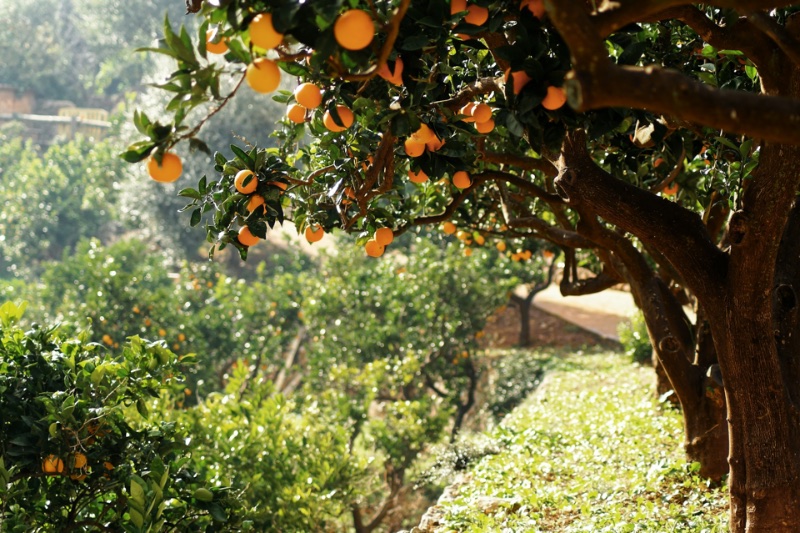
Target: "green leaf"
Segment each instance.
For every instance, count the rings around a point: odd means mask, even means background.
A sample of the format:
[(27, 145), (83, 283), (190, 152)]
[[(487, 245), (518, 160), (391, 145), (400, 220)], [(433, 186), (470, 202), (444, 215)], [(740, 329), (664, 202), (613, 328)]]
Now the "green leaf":
[(191, 216), (190, 225), (191, 227), (195, 227), (201, 222), (202, 216), (202, 212), (200, 208), (196, 208), (192, 213)]

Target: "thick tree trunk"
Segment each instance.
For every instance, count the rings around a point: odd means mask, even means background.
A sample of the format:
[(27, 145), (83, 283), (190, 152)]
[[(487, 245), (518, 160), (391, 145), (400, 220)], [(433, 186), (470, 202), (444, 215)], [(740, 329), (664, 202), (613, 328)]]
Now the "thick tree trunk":
[(791, 267), (785, 268), (778, 259), (797, 261), (797, 257), (792, 257), (798, 233), (796, 211), (793, 207), (800, 165), (800, 148), (768, 145), (761, 150), (761, 164), (756, 177), (743, 195), (743, 209), (735, 214), (730, 225), (731, 258), (723, 300), (709, 316), (727, 395), (730, 438), (731, 531), (752, 533), (800, 531), (800, 421), (794, 400), (797, 396), (796, 352), (782, 342), (796, 326), (796, 319), (792, 319), (796, 290)]

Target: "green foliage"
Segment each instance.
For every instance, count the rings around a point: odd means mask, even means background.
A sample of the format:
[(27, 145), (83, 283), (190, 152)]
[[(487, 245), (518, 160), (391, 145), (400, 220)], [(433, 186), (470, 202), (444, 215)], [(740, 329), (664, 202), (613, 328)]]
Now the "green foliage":
[(621, 322), (618, 328), (618, 333), (620, 341), (624, 349), (625, 354), (630, 357), (633, 362), (640, 363), (646, 363), (651, 361), (653, 350), (642, 312), (638, 312), (631, 317), (629, 322)]
[[(191, 531), (213, 522), (205, 510), (195, 508), (192, 495), (203, 483), (187, 465), (187, 451), (173, 423), (148, 420), (148, 399), (158, 396), (179, 379), (178, 358), (160, 342), (149, 342), (133, 335), (114, 356), (98, 344), (89, 342), (85, 332), (71, 338), (58, 332), (56, 327), (34, 325), (26, 332), (16, 324), (25, 308), (6, 301), (0, 308), (0, 410), (3, 414), (0, 430), (0, 521), (5, 531), (62, 531), (74, 528), (97, 527), (101, 524), (117, 524), (130, 533), (160, 529), (168, 522), (181, 531)], [(234, 505), (227, 505), (213, 521), (227, 522)]]
[(20, 276), (26, 273), (38, 273), (38, 266), (42, 261), (60, 258), (63, 253), (71, 251), (80, 239), (100, 235), (116, 217), (114, 207), (117, 195), (115, 184), (120, 174), (124, 174), (124, 166), (114, 155), (112, 146), (107, 143), (94, 143), (83, 138), (52, 146), (40, 156), (33, 145), (16, 138), (0, 145), (0, 236), (0, 277)]
[[(681, 422), (678, 413), (661, 411), (652, 394), (653, 372), (622, 360), (618, 354), (580, 353), (555, 360), (554, 370), (548, 374), (545, 385), (509, 416), (493, 435), (501, 452), (485, 458), (470, 470), (471, 481), (460, 488), (456, 497), (444, 505), (445, 519), (441, 529), (474, 533), (505, 530), (582, 532), (586, 531), (727, 532), (727, 503), (724, 490), (712, 487), (696, 475), (698, 465), (686, 463), (677, 444), (681, 439)], [(483, 513), (481, 502), (488, 496), (502, 498), (494, 511)]]
[(540, 384), (548, 365), (549, 354), (544, 353), (519, 350), (494, 354), (491, 359), (490, 383), (489, 388), (490, 393), (486, 403), (486, 410), (498, 421), (508, 414), (537, 388)]
[[(199, 405), (188, 410), (174, 411), (165, 406), (164, 416), (175, 421), (182, 430), (191, 437), (194, 464), (211, 484), (227, 484), (242, 489), (236, 496), (244, 511), (246, 531), (303, 531), (330, 530), (347, 510), (359, 486), (364, 467), (361, 461), (353, 456), (349, 447), (349, 435), (338, 419), (323, 406), (317, 405), (300, 410), (296, 402), (277, 393), (269, 382), (253, 381), (246, 365), (238, 365), (231, 371), (231, 378), (225, 391), (211, 394)], [(212, 489), (215, 499), (225, 492)]]

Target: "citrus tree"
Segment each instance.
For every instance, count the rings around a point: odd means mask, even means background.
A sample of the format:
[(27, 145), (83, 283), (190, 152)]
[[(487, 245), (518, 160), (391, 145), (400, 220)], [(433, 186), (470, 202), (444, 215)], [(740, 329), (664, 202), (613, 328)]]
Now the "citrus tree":
[(66, 336), (55, 327), (36, 325), (26, 331), (17, 325), (26, 306), (7, 302), (0, 306), (0, 407), (3, 413), (0, 425), (0, 525), (4, 531), (62, 531), (79, 530), (140, 532), (160, 530), (195, 531), (208, 527), (238, 526), (236, 497), (223, 487), (207, 488), (206, 481), (188, 466), (188, 451), (174, 424), (149, 419), (148, 401), (162, 394), (179, 379), (177, 357), (160, 342), (148, 342), (134, 335), (115, 356), (102, 346), (88, 341), (87, 335)]
[[(175, 58), (178, 68), (161, 86), (175, 96), (165, 108), (172, 114), (159, 122), (139, 112), (133, 122), (145, 137), (123, 155), (131, 163), (150, 157), (151, 176), (165, 182), (180, 178), (169, 149), (184, 139), (202, 148), (196, 138), (205, 105), (221, 106), (240, 90), (271, 93), (287, 73), (302, 82), (295, 93), (275, 93), (288, 108), (278, 150), (238, 145), (232, 158), (215, 155), (215, 173), (181, 192), (190, 201), (190, 223), (199, 223), (203, 213), (215, 213), (206, 234), (217, 247), (235, 246), (243, 256), (276, 223), (289, 219), (314, 238), (337, 227), (354, 234), (370, 255), (381, 255), (387, 242), (382, 227), (397, 235), (423, 223), (461, 226), (491, 237), (538, 237), (564, 248), (568, 274), (579, 249), (597, 257), (598, 274), (586, 280), (567, 275), (560, 288), (565, 295), (595, 292), (625, 280), (641, 306), (655, 350), (684, 409), (687, 451), (714, 478), (728, 470), (720, 450), (729, 449), (732, 531), (792, 531), (800, 527), (800, 463), (796, 459), (800, 429), (795, 416), (799, 380), (793, 358), (798, 317), (794, 252), (800, 209), (795, 208), (798, 174), (797, 93), (798, 59), (793, 1), (716, 0), (702, 5), (681, 0), (604, 2), (600, 7), (576, 0), (474, 1), (295, 2), (288, 0), (211, 0), (191, 6), (202, 18), (197, 39), (166, 24), (163, 42), (152, 51)], [(696, 301), (699, 319), (693, 325), (679, 305), (688, 296)]]

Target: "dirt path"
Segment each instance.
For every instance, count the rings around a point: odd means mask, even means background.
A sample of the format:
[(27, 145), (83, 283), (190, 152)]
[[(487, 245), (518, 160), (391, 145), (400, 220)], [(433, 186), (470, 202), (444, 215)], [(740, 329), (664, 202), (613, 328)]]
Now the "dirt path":
[[(536, 296), (531, 311), (531, 347), (548, 346), (560, 346), (576, 348), (596, 344), (615, 346), (619, 341), (617, 330), (619, 324), (628, 320), (630, 315), (636, 310), (630, 293), (616, 290), (607, 290), (602, 293), (593, 295), (562, 297), (557, 286), (553, 285)], [(491, 318), (487, 331), (486, 346), (509, 347), (518, 344), (520, 327), (519, 313), (516, 307), (509, 306)]]

